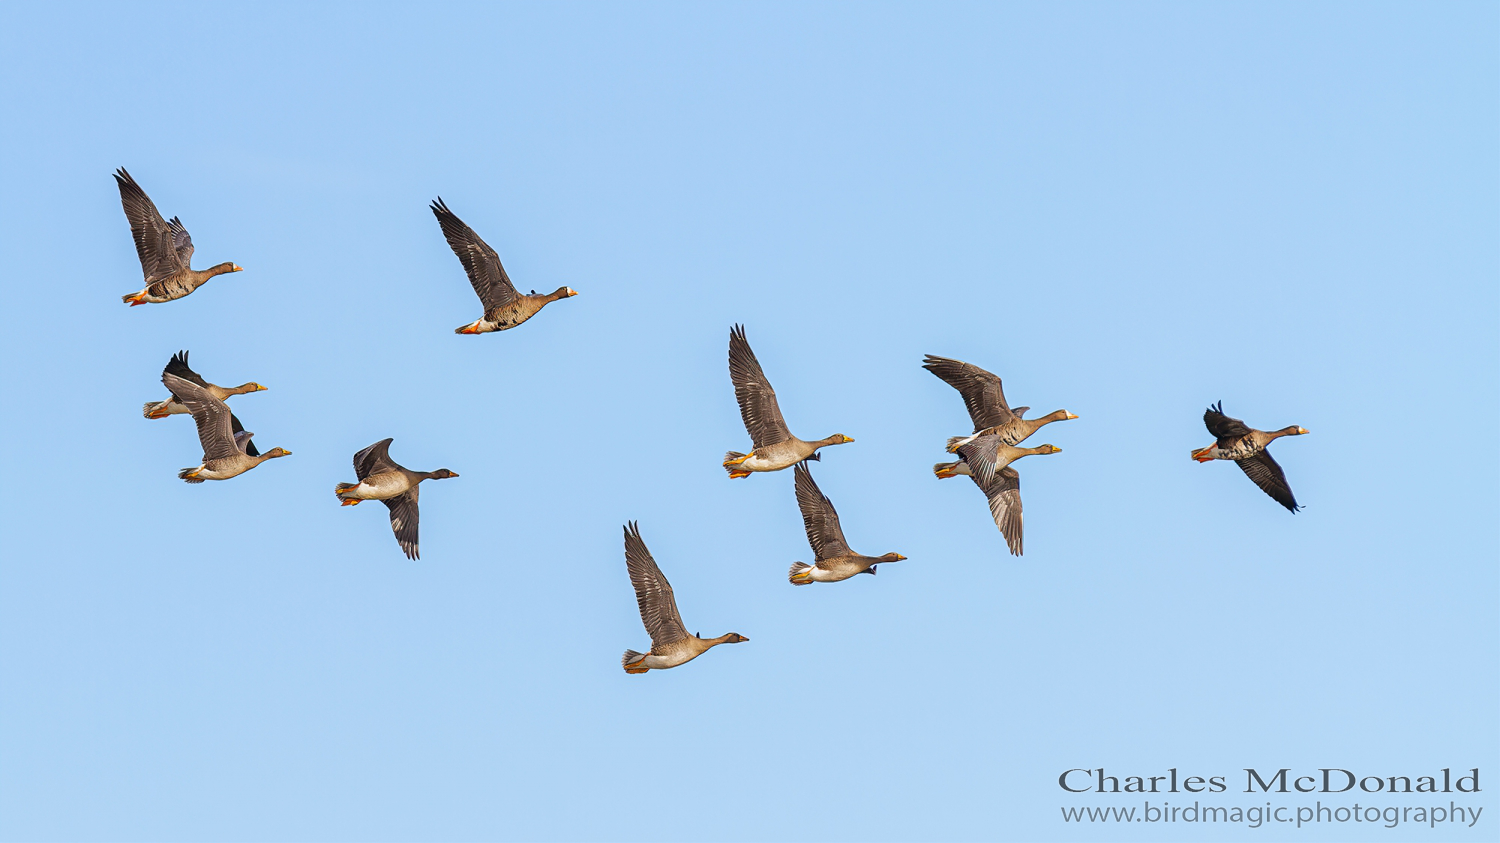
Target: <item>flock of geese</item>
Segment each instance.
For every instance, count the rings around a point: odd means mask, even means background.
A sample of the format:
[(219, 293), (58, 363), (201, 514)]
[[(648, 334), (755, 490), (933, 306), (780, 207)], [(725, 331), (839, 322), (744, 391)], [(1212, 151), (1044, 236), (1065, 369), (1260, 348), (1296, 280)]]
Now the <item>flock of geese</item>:
[[(751, 446), (749, 453), (727, 451), (722, 464), (732, 480), (792, 468), (795, 492), (814, 562), (794, 562), (787, 576), (795, 586), (837, 582), (876, 572), (878, 565), (907, 559), (896, 551), (873, 557), (854, 552), (845, 538), (833, 502), (820, 491), (809, 468), (821, 448), (855, 441), (842, 433), (811, 441), (793, 436), (781, 412), (775, 392), (749, 344), (742, 325), (731, 328), (728, 355), (730, 377)], [(1020, 477), (1013, 463), (1026, 456), (1061, 453), (1057, 446), (1021, 447), (1021, 443), (1047, 424), (1079, 418), (1065, 409), (1027, 420), (1028, 407), (1009, 407), (999, 377), (973, 364), (928, 354), (922, 366), (958, 391), (973, 422), (973, 432), (947, 440), (947, 451), (959, 458), (932, 467), (938, 479), (967, 475), (985, 496), (993, 519), (1013, 556), (1023, 554)], [(143, 405), (148, 420), (186, 414), (193, 417), (204, 455), (199, 466), (181, 469), (178, 476), (188, 483), (230, 479), (291, 452), (278, 447), (260, 454), (247, 430), (225, 404), (229, 397), (267, 389), (256, 381), (226, 388), (206, 381), (189, 366), (186, 350), (170, 358), (160, 377), (171, 396)], [(115, 175), (144, 275), (144, 288), (122, 297), (130, 306), (164, 303), (188, 296), (215, 276), (243, 270), (237, 263), (223, 262), (203, 271), (190, 268), (194, 245), (180, 218), (166, 219), (123, 167)], [(630, 675), (682, 665), (717, 645), (749, 640), (735, 631), (706, 639), (686, 631), (671, 586), (648, 550), (633, 521), (623, 529), (626, 563), (644, 625), (653, 642), (648, 653), (626, 650), (621, 665)], [(438, 198), (430, 206), (448, 244), (459, 259), (484, 309), (481, 317), (454, 330), (461, 335), (509, 330), (529, 320), (549, 303), (578, 294), (566, 285), (548, 294), (518, 293), (495, 251)], [(389, 437), (356, 452), (353, 461), (357, 483), (337, 483), (334, 492), (344, 507), (372, 500), (386, 504), (395, 538), (408, 559), (418, 559), (419, 487), (424, 480), (459, 477), (448, 468), (414, 472), (391, 460)], [(1207, 409), (1203, 420), (1215, 443), (1190, 454), (1195, 461), (1230, 460), (1276, 502), (1295, 513), (1299, 508), (1283, 471), (1266, 449), (1277, 438), (1309, 432), (1298, 425), (1262, 432), (1222, 413), (1222, 402)]]

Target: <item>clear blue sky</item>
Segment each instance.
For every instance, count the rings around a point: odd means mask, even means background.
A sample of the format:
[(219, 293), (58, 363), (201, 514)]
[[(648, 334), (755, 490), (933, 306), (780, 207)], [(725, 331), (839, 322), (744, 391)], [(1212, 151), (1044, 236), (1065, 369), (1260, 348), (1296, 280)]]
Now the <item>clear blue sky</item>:
[[(0, 565), (0, 838), (23, 840), (887, 840), (1494, 839), (1500, 826), (1497, 534), (1500, 15), (1493, 4), (646, 5), (154, 5), (0, 6), (4, 394), (5, 556)], [(1064, 769), (1102, 767), (1119, 776), (1339, 767), (1386, 776), (1482, 767), (1476, 828), (1392, 832), (1366, 823), (1288, 831), (1200, 825), (1065, 825), (1060, 806), (1138, 805), (1139, 798), (1068, 797), (1055, 782)], [(726, 370), (727, 335), (742, 321), (797, 434), (854, 436), (814, 468), (856, 550), (910, 556), (867, 579), (794, 590), (785, 570), (809, 556), (788, 472), (729, 482), (718, 461), (747, 442)], [(1038, 436), (1064, 453), (1023, 462), (1027, 556), (1010, 558), (973, 485), (931, 477), (946, 437), (969, 429), (958, 394), (919, 367), (925, 352), (969, 360), (1003, 375), (1012, 402), (1081, 415)], [(189, 487), (174, 476), (201, 454), (190, 422), (140, 418), (170, 354), (184, 348), (209, 380), (271, 387), (232, 402), (261, 444), (295, 452), (234, 481)], [(193, 233), (200, 267), (231, 259), (247, 268), (176, 303), (128, 309), (119, 300), (142, 280), (111, 172), (121, 165)], [(620, 525), (636, 518), (693, 631), (750, 636), (677, 670), (626, 677), (619, 653), (648, 644), (625, 572)], [(497, 250), (520, 288), (579, 290), (518, 330), (473, 338), (454, 335), (480, 308), (426, 205), (439, 194)], [(402, 558), (379, 505), (340, 510), (332, 492), (356, 450), (388, 435), (403, 465), (460, 473), (423, 491), (420, 563)], [(1292, 517), (1226, 464), (1194, 465), (1204, 405), (1216, 400), (1254, 426), (1312, 430), (1273, 447), (1306, 511)], [(1212, 804), (1264, 802), (1231, 792)]]

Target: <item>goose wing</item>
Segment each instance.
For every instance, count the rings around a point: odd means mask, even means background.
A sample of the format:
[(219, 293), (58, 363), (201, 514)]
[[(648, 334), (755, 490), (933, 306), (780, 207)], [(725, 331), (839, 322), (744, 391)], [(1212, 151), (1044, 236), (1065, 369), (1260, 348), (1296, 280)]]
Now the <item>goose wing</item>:
[(672, 588), (660, 570), (640, 536), (637, 523), (631, 522), (624, 529), (625, 553), (628, 571), (635, 592), (642, 621), (653, 642), (653, 647), (668, 645), (690, 637), (678, 611)]
[(1300, 508), (1296, 502), (1283, 470), (1266, 449), (1251, 457), (1235, 462), (1257, 486), (1277, 502), (1294, 513)]
[(188, 365), (189, 351), (181, 350), (167, 364), (165, 371), (201, 387), (208, 388), (209, 384)]
[(478, 236), (476, 232), (450, 211), (440, 197), (430, 206), (437, 219), (449, 245), (461, 262), (475, 291), (487, 312), (509, 304), (517, 298), (517, 291), (506, 273), (496, 252)]
[[(418, 545), (418, 524), (419, 520), (418, 499), (419, 486), (414, 486), (407, 491), (383, 502), (388, 507), (392, 529), (397, 541), (407, 558), (415, 560), (419, 558)], [(389, 443), (389, 439), (384, 442)]]
[(817, 561), (844, 556), (852, 555), (842, 532), (838, 516), (831, 500), (821, 493), (804, 461), (797, 464), (794, 470), (796, 495), (808, 539)]
[(1013, 468), (1008, 466), (999, 471), (990, 485), (982, 484), (977, 476), (970, 476), (988, 499), (990, 511), (1012, 554), (1018, 556), (1022, 555), (1022, 503), (1020, 493), (1019, 473)]
[(982, 488), (987, 489), (995, 484), (999, 458), (1000, 436), (989, 434), (974, 439), (958, 448), (957, 453), (970, 468), (972, 475)]
[(1004, 396), (1001, 379), (992, 373), (979, 367), (960, 361), (926, 354), (923, 366), (935, 375), (959, 391), (973, 422), (975, 431), (1007, 424), (1019, 416), (1009, 408)]
[(246, 431), (238, 418), (231, 413), (230, 418), (232, 432), (236, 445), (248, 456), (259, 456), (259, 452), (252, 440), (254, 433)]
[(190, 236), (178, 217), (174, 217), (168, 222), (173, 238), (173, 247), (179, 264), (183, 267), (189, 267), (191, 258), (194, 252), (194, 247)]
[(232, 414), (225, 403), (216, 398), (204, 387), (164, 370), (161, 380), (176, 399), (188, 408), (194, 419), (203, 449), (205, 461), (237, 457), (242, 453), (237, 445), (233, 431)]
[(742, 418), (755, 449), (790, 440), (792, 436), (781, 413), (775, 393), (749, 345), (742, 325), (737, 325), (731, 329), (729, 348), (729, 368)]
[(1252, 431), (1243, 421), (1225, 415), (1222, 410), (1222, 400), (1215, 405), (1208, 406), (1204, 414), (1204, 423), (1209, 432), (1216, 437), (1218, 445), (1225, 448)]
[(168, 276), (187, 266), (181, 261), (175, 245), (174, 231), (144, 191), (133, 179), (123, 167), (114, 174), (118, 184), (123, 208), (131, 227), (132, 233), (147, 284)]
[(354, 454), (353, 462), (357, 479), (363, 481), (372, 475), (391, 470), (397, 470), (401, 467), (389, 457), (388, 450), (393, 438), (386, 438)]

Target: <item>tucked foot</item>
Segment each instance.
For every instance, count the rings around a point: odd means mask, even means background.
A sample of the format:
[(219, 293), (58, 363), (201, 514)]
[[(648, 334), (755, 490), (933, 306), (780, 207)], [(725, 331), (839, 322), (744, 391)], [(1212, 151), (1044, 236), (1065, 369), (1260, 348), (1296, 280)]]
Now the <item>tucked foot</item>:
[(746, 454), (725, 461), (721, 464), (726, 467), (742, 464), (750, 458), (750, 455)]
[(341, 506), (352, 506), (357, 505), (362, 502), (360, 499), (341, 499)]
[(736, 479), (749, 477), (752, 472), (735, 470), (729, 473), (730, 479)]

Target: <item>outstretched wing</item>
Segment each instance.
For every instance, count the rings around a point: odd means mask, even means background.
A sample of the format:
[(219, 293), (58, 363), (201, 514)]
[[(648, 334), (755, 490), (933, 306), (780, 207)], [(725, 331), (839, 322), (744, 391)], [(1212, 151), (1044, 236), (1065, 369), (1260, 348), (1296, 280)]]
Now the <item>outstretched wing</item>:
[(742, 418), (755, 449), (785, 441), (792, 437), (779, 408), (775, 393), (748, 343), (742, 325), (736, 325), (731, 330), (729, 346), (729, 368)]
[(194, 418), (206, 461), (240, 456), (241, 452), (236, 443), (232, 427), (232, 414), (224, 403), (215, 397), (204, 387), (164, 370), (161, 380), (176, 399), (187, 408)]
[(353, 462), (357, 479), (362, 481), (374, 474), (389, 470), (398, 469), (398, 465), (389, 457), (388, 450), (393, 438), (386, 438), (354, 454)]
[(391, 525), (397, 541), (407, 557), (414, 560), (419, 558), (418, 545), (418, 498), (419, 486), (414, 486), (408, 491), (389, 499), (383, 501), (389, 510)]
[(486, 311), (507, 305), (516, 299), (517, 293), (502, 265), (497, 253), (478, 236), (476, 232), (450, 211), (439, 197), (430, 207), (439, 222), (446, 240), (462, 264), (474, 289)]
[(246, 431), (238, 418), (231, 413), (230, 417), (232, 433), (237, 446), (248, 456), (259, 456), (259, 452), (252, 440), (254, 433)]
[(970, 475), (975, 483), (986, 495), (992, 516), (1013, 555), (1022, 556), (1022, 505), (1020, 493), (1019, 474), (1014, 468), (1008, 466), (998, 472), (993, 483), (985, 485), (977, 477)]
[(114, 174), (117, 180), (124, 212), (130, 224), (134, 241), (147, 285), (168, 276), (187, 266), (179, 258), (174, 242), (173, 230), (144, 191), (133, 179), (123, 167)]
[(984, 488), (988, 488), (995, 483), (999, 457), (998, 451), (1002, 441), (998, 435), (988, 434), (974, 439), (958, 448), (957, 453), (968, 465), (976, 481)]
[(189, 351), (181, 350), (167, 364), (165, 371), (199, 386), (206, 388), (210, 385), (197, 373), (189, 367), (188, 362)]
[(1222, 410), (1222, 400), (1217, 405), (1212, 405), (1206, 409), (1203, 417), (1205, 425), (1209, 432), (1217, 438), (1220, 447), (1227, 447), (1252, 431), (1243, 421), (1225, 415)]
[(1266, 450), (1250, 457), (1235, 462), (1257, 486), (1276, 501), (1294, 513), (1299, 509), (1284, 473), (1282, 469)]
[(975, 431), (1007, 424), (1018, 416), (1009, 407), (1004, 396), (1001, 379), (992, 373), (971, 364), (952, 359), (926, 355), (922, 366), (959, 391), (971, 416)]
[(795, 491), (808, 539), (817, 561), (849, 555), (852, 553), (844, 537), (836, 510), (830, 500), (820, 492), (804, 460), (795, 466)]
[(174, 217), (168, 223), (173, 236), (173, 246), (179, 264), (183, 267), (189, 267), (191, 258), (195, 249), (190, 236), (178, 217)]
[(641, 539), (636, 522), (630, 522), (624, 529), (625, 554), (628, 572), (637, 597), (638, 606), (644, 626), (652, 639), (654, 647), (664, 646), (690, 637), (679, 614), (672, 588)]

